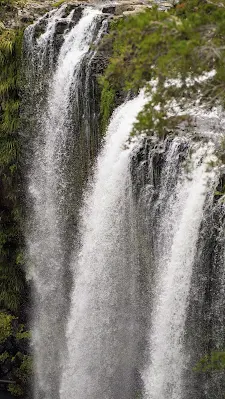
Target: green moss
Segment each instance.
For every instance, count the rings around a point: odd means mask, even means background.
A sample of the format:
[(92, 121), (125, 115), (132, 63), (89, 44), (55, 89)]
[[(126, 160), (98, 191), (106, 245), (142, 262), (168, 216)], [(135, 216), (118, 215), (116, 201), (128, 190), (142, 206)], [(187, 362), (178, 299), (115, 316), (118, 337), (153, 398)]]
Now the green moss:
[(101, 114), (102, 129), (103, 133), (105, 131), (108, 124), (108, 122), (114, 108), (115, 96), (115, 90), (111, 87), (110, 86), (109, 82), (103, 82), (103, 88), (101, 94), (101, 110), (100, 108)]
[[(160, 11), (156, 8), (148, 9), (144, 12), (118, 19), (112, 23), (109, 41), (113, 39), (113, 53), (108, 66), (101, 80), (102, 86), (102, 113), (108, 115), (107, 90), (111, 92), (124, 91), (130, 91), (136, 92), (142, 87), (147, 87), (147, 92), (152, 95), (143, 112), (139, 116), (138, 122), (134, 129), (134, 133), (144, 132), (151, 135), (155, 132), (163, 136), (174, 130), (179, 123), (186, 120), (186, 116), (166, 117), (174, 99), (182, 108), (191, 97), (192, 103), (198, 99), (203, 103), (207, 103), (209, 108), (217, 104), (224, 106), (225, 100), (225, 70), (224, 66), (225, 54), (224, 42), (225, 38), (225, 11), (224, 2), (216, 1), (212, 4), (202, 0), (187, 0), (180, 3), (167, 12)], [(215, 69), (215, 75), (203, 81), (198, 81), (202, 75)], [(154, 92), (148, 82), (157, 82)], [(173, 80), (179, 78), (179, 85)]]
[(66, 0), (60, 0), (56, 2), (51, 6), (58, 8), (56, 7), (58, 7), (62, 5), (65, 1)]
[(14, 317), (8, 314), (1, 312), (0, 313), (0, 343), (3, 343), (11, 336), (12, 332), (12, 321), (14, 318)]
[(216, 371), (220, 371), (225, 369), (225, 352), (214, 351), (209, 355), (207, 355), (201, 359), (198, 363), (194, 368), (193, 371), (200, 372)]

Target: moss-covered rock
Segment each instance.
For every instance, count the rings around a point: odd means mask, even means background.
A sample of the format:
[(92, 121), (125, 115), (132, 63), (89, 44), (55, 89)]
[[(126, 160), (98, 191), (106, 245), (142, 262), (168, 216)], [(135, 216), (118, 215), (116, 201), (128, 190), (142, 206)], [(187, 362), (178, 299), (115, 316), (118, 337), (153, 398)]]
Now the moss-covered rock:
[(168, 118), (168, 114), (173, 103), (179, 104), (180, 108), (185, 108), (186, 100), (206, 104), (209, 108), (218, 104), (224, 107), (225, 97), (225, 71), (224, 67), (225, 53), (224, 43), (225, 37), (225, 2), (216, 0), (212, 2), (207, 0), (183, 0), (166, 12), (161, 11), (156, 7), (137, 14), (113, 20), (109, 40), (113, 42), (113, 54), (102, 80), (102, 112), (104, 121), (111, 114), (113, 107), (113, 95), (119, 91), (137, 91), (142, 87), (147, 87), (147, 91), (152, 97), (139, 117), (135, 131), (150, 134), (157, 132), (163, 136), (172, 130), (186, 118), (184, 114)]

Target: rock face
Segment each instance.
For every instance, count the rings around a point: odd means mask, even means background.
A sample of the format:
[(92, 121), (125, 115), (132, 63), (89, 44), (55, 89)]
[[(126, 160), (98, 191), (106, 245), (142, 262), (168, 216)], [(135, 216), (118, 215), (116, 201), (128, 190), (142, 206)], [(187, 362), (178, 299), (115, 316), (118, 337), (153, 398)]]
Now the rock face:
[(137, 0), (129, 1), (125, 0), (116, 5), (115, 8), (114, 14), (118, 16), (123, 15), (128, 15), (143, 11), (147, 8), (152, 8), (153, 4), (158, 4), (159, 9), (164, 10), (166, 10), (172, 7), (172, 1), (170, 2), (159, 1), (151, 0), (146, 1), (146, 0), (139, 1)]
[(15, 28), (19, 28), (23, 26), (31, 23), (38, 19), (42, 15), (49, 11), (52, 7), (49, 1), (44, 1), (36, 3), (17, 4), (10, 6), (3, 5), (1, 11), (0, 18), (4, 23), (5, 27), (11, 29)]
[(117, 4), (103, 7), (103, 11), (104, 13), (113, 14), (116, 16), (127, 15), (143, 11), (147, 8), (152, 8), (153, 4), (158, 4), (159, 9), (164, 10), (166, 10), (172, 7), (174, 2), (173, 1), (169, 2), (150, 0), (133, 0), (129, 1), (125, 0), (123, 0), (118, 3)]
[[(67, 9), (73, 9), (75, 5), (80, 5), (95, 4), (96, 2), (92, 0), (88, 0), (84, 2), (76, 0), (60, 2), (56, 2), (47, 0), (35, 2), (29, 1), (27, 3), (23, 4), (16, 3), (11, 10), (8, 6), (0, 6), (3, 8), (3, 12), (4, 13), (0, 12), (0, 19), (4, 24), (6, 28), (14, 28), (21, 27), (27, 24), (29, 24), (37, 20), (41, 16), (64, 3), (67, 3)], [(111, 4), (103, 7), (103, 13), (112, 14), (116, 16), (124, 15), (128, 15), (134, 13), (139, 12), (147, 8), (151, 8), (153, 4), (158, 4), (160, 10), (166, 10), (173, 6), (174, 1), (166, 1), (168, 2), (157, 0), (121, 0), (115, 4)]]

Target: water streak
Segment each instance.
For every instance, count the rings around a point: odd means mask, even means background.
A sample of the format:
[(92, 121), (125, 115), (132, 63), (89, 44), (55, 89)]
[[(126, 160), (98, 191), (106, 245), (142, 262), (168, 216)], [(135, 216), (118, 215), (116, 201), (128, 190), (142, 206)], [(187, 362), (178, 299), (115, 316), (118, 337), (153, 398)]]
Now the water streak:
[[(49, 84), (46, 102), (38, 111), (38, 119), (36, 134), (33, 145), (34, 160), (29, 175), (29, 191), (33, 205), (31, 218), (32, 224), (29, 230), (28, 247), (30, 261), (32, 265), (31, 273), (35, 292), (33, 340), (35, 363), (35, 398), (58, 399), (60, 375), (63, 362), (65, 335), (64, 331), (66, 322), (68, 291), (70, 285), (69, 278), (68, 251), (65, 242), (69, 233), (66, 222), (73, 210), (68, 208), (69, 199), (67, 195), (68, 178), (67, 173), (69, 155), (67, 143), (73, 135), (80, 134), (71, 128), (71, 116), (69, 111), (71, 104), (71, 91), (77, 89), (79, 73), (83, 59), (88, 52), (91, 44), (95, 39), (98, 17), (102, 14), (99, 10), (89, 7), (84, 10), (82, 17), (72, 29), (64, 33), (56, 67)], [(37, 40), (38, 52), (43, 46), (46, 50), (46, 44), (53, 43), (55, 25), (62, 11), (50, 14), (45, 32)], [(70, 22), (73, 15), (72, 11), (64, 22)], [(33, 34), (33, 29), (29, 28), (27, 34)], [(34, 46), (34, 54), (37, 54), (37, 50)], [(51, 51), (48, 56), (51, 58)]]
[[(155, 270), (157, 275), (153, 292), (153, 309), (151, 319), (151, 328), (149, 340), (150, 354), (150, 362), (143, 374), (145, 386), (145, 397), (149, 399), (179, 399), (184, 398), (184, 384), (183, 375), (186, 367), (187, 355), (184, 344), (185, 336), (185, 326), (192, 274), (196, 254), (200, 228), (204, 212), (204, 207), (208, 190), (212, 193), (216, 182), (215, 173), (208, 171), (208, 164), (212, 158), (214, 149), (212, 143), (198, 148), (193, 147), (193, 152), (191, 170), (189, 176), (186, 175), (185, 169), (183, 169), (179, 178), (168, 192), (163, 180), (161, 187), (161, 193), (165, 190), (168, 197), (165, 207), (159, 216), (156, 240), (154, 244), (155, 248)], [(170, 173), (171, 165), (175, 164), (177, 153), (174, 149), (178, 149), (175, 140), (168, 153), (164, 169), (169, 172), (169, 179), (174, 182), (173, 177)], [(213, 200), (212, 194), (208, 200)]]
[(102, 152), (98, 159), (93, 182), (87, 194), (82, 214), (82, 225), (81, 250), (74, 263), (74, 288), (67, 334), (68, 357), (61, 389), (61, 399), (72, 397), (76, 399), (82, 399), (117, 398), (130, 399), (135, 397), (135, 364), (134, 360), (137, 355), (137, 328), (136, 311), (138, 299), (136, 289), (138, 270), (135, 248), (134, 222), (132, 215), (132, 195), (129, 174), (129, 157), (132, 150), (132, 145), (125, 150), (124, 146), (138, 112), (144, 104), (144, 98), (142, 93), (139, 97), (124, 104), (114, 114), (108, 129), (106, 141)]

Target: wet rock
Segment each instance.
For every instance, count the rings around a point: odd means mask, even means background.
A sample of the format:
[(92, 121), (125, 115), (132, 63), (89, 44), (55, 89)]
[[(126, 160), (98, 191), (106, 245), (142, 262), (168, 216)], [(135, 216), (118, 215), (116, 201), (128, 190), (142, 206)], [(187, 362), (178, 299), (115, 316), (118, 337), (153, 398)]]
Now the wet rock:
[(165, 11), (171, 8), (172, 7), (172, 3), (166, 2), (163, 2), (159, 3), (159, 9), (161, 10), (165, 10)]
[(125, 12), (130, 11), (134, 11), (135, 9), (135, 5), (125, 4), (120, 4), (116, 6), (115, 13), (114, 13), (116, 16), (121, 15)]
[(66, 5), (64, 9), (64, 13), (63, 11), (62, 17), (67, 17), (71, 12), (77, 8), (78, 8), (82, 5), (78, 3), (66, 3)]
[(61, 20), (57, 22), (56, 25), (55, 30), (55, 34), (63, 34), (66, 29), (68, 26), (68, 22), (65, 20)]
[(57, 34), (56, 36), (55, 34), (54, 42), (53, 47), (54, 45), (54, 62), (58, 61), (57, 60), (57, 56), (63, 43), (64, 39), (63, 34)]
[(75, 26), (76, 23), (77, 24), (81, 17), (83, 12), (84, 7), (82, 6), (84, 5), (80, 5), (76, 7), (74, 11), (73, 18), (72, 16), (72, 20)]
[(144, 5), (136, 5), (138, 6), (134, 6), (133, 10), (128, 10), (123, 12), (123, 15), (126, 15), (124, 16), (128, 15), (135, 14), (146, 10), (147, 7)]
[(44, 19), (40, 21), (35, 27), (34, 39), (38, 39), (45, 31), (47, 23), (46, 20), (44, 20)]
[(102, 12), (105, 13), (110, 14), (114, 14), (115, 12), (116, 6), (106, 6), (102, 8)]

